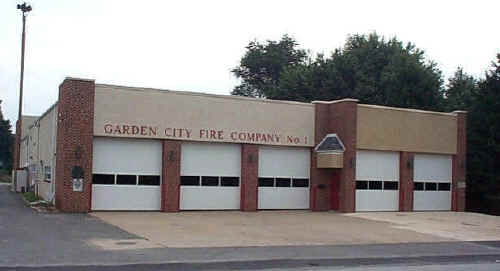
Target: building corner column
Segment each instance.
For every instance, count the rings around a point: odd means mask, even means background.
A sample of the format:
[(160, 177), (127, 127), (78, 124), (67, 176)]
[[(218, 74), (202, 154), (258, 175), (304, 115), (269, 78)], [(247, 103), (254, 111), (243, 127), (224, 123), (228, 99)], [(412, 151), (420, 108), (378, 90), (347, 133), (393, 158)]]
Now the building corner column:
[(453, 155), (452, 162), (452, 210), (454, 211), (461, 212), (465, 211), (466, 205), (466, 159), (467, 137), (466, 125), (467, 117), (467, 112), (463, 111), (453, 111), (457, 117), (457, 151), (455, 155)]
[(259, 146), (250, 144), (241, 144), (241, 178), (240, 187), (241, 191), (240, 198), (240, 211), (258, 211), (258, 174), (259, 152)]
[(162, 172), (161, 195), (161, 210), (164, 212), (178, 212), (180, 209), (180, 174), (181, 152), (181, 141), (171, 140), (162, 140)]
[[(56, 207), (63, 212), (91, 212), (92, 174), (93, 140), (94, 101), (95, 95), (95, 84), (94, 80), (70, 78), (66, 78), (59, 87), (58, 116), (56, 151), (56, 169), (55, 173)], [(82, 191), (74, 191), (73, 186), (74, 175), (78, 178), (83, 177), (83, 184)]]
[(414, 154), (409, 152), (400, 152), (399, 175), (400, 173), (399, 202), (399, 211), (406, 212), (413, 211), (413, 202), (414, 180)]

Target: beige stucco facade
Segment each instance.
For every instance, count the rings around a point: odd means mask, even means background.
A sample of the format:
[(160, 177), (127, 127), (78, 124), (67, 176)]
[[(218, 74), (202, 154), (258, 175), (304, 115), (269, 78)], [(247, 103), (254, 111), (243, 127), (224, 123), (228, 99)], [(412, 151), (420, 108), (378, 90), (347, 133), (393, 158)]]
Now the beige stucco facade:
[(457, 116), (453, 113), (444, 113), (379, 106), (359, 104), (357, 110), (357, 148), (370, 150), (399, 151), (427, 153), (454, 154), (457, 152)]
[(312, 147), (314, 143), (314, 105), (303, 103), (254, 99), (224, 95), (212, 95), (186, 92), (136, 88), (97, 84), (95, 88), (94, 115), (94, 136), (153, 138), (218, 142), (249, 143), (269, 145), (308, 146)]

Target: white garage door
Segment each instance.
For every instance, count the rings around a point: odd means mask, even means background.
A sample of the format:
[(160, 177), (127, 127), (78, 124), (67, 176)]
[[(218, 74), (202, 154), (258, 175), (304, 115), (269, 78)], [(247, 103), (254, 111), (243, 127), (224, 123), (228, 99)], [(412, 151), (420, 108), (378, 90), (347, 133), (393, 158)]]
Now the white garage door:
[(369, 151), (357, 151), (356, 164), (356, 211), (395, 211), (399, 210), (399, 152)]
[(137, 139), (94, 138), (93, 145), (93, 169), (92, 202), (92, 210), (160, 210), (161, 206), (161, 190), (162, 148), (161, 141)]
[(310, 150), (305, 148), (288, 148), (266, 147), (261, 147), (259, 150), (259, 167), (258, 172), (259, 176), (258, 197), (258, 209), (309, 209), (309, 198), (310, 194), (309, 185), (310, 159)]
[(439, 155), (417, 154), (414, 159), (414, 211), (437, 210), (451, 210), (451, 191), (452, 169), (452, 159), (451, 155)]
[(181, 177), (180, 210), (207, 210), (240, 209), (241, 146), (237, 144), (219, 144), (197, 143), (183, 143), (181, 146)]

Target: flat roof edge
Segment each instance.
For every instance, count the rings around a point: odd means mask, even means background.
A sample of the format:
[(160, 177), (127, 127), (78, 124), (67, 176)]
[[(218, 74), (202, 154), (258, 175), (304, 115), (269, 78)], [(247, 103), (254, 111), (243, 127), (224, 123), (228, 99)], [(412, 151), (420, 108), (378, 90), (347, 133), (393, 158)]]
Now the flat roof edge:
[(313, 104), (333, 104), (343, 102), (359, 102), (359, 100), (358, 99), (348, 98), (344, 98), (344, 99), (329, 101), (323, 101), (317, 100), (310, 102)]
[(75, 80), (80, 81), (95, 82), (95, 79), (82, 78), (74, 77), (65, 77), (64, 81), (65, 80)]
[(430, 114), (440, 115), (449, 116), (456, 116), (455, 111), (453, 112), (444, 112), (430, 111), (418, 109), (405, 108), (393, 107), (377, 105), (365, 104), (358, 104), (359, 107), (371, 108), (378, 109), (390, 110), (401, 111), (417, 113)]

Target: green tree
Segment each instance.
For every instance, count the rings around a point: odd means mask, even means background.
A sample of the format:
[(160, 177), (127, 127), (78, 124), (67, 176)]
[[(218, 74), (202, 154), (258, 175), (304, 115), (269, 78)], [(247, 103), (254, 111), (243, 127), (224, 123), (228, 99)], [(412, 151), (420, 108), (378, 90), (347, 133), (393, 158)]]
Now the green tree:
[[(278, 89), (279, 93), (272, 97), (279, 99), (283, 98), (308, 102), (315, 99), (330, 100), (344, 98), (357, 98), (362, 103), (412, 108), (438, 110), (442, 108), (443, 102), (443, 84), (441, 72), (434, 62), (425, 60), (424, 52), (410, 43), (404, 44), (395, 38), (386, 40), (375, 33), (367, 35), (353, 35), (348, 38), (343, 48), (336, 49), (329, 58), (319, 55), (313, 63), (309, 64), (306, 75), (302, 75), (304, 67), (288, 67), (282, 75), (281, 83)], [(302, 89), (307, 86), (311, 89)], [(308, 83), (303, 80), (310, 80)]]
[[(343, 98), (357, 98), (362, 103), (366, 103), (391, 106), (438, 110), (443, 107), (443, 83), (441, 72), (435, 63), (425, 59), (424, 52), (410, 43), (405, 44), (395, 38), (388, 40), (374, 33), (366, 35), (355, 35), (349, 36), (343, 48), (338, 48), (328, 57), (319, 54), (314, 60), (309, 60), (303, 50), (297, 50), (298, 54), (285, 54), (301, 56), (292, 59), (297, 61), (287, 62), (273, 54), (262, 53), (266, 47), (254, 45), (248, 47), (239, 69), (233, 70), (237, 77), (242, 78), (244, 83), (236, 88), (233, 94), (274, 99), (291, 100), (307, 102), (314, 100), (331, 100)], [(272, 75), (262, 76), (262, 71), (268, 71), (269, 62), (275, 64)], [(295, 48), (296, 42), (292, 40), (287, 48), (286, 52), (296, 52), (289, 48)], [(274, 41), (267, 44), (280, 44)], [(244, 80), (250, 77), (252, 80)]]
[(14, 137), (11, 130), (11, 125), (9, 120), (4, 120), (3, 115), (1, 109), (1, 99), (0, 102), (0, 162), (3, 163), (3, 166), (0, 166), (0, 168), (5, 168), (3, 169), (11, 170), (12, 164), (12, 149)]
[[(487, 72), (485, 78), (479, 81), (477, 92), (472, 95), (472, 102), (469, 108), (468, 121), (468, 162), (467, 166), (468, 180), (468, 192), (471, 196), (480, 198), (484, 202), (488, 202), (492, 205), (498, 205), (499, 199), (494, 202), (484, 197), (498, 196), (500, 187), (500, 176), (498, 172), (500, 168), (500, 54), (498, 54), (496, 62), (492, 63), (492, 69)], [(496, 206), (496, 210), (500, 212), (500, 208)]]
[(231, 72), (242, 81), (240, 85), (236, 86), (232, 92), (233, 95), (239, 95), (244, 96), (265, 98), (279, 85), (280, 75), (283, 70), (287, 67), (300, 65), (306, 60), (307, 56), (306, 51), (298, 48), (298, 44), (291, 36), (284, 35), (279, 42), (269, 40), (264, 44), (254, 41), (250, 42), (246, 49), (246, 53), (242, 58), (238, 67), (234, 68)]
[(469, 75), (465, 73), (461, 67), (458, 67), (454, 74), (454, 76), (448, 79), (448, 83), (445, 90), (446, 103), (445, 110), (450, 112), (456, 110), (470, 110), (473, 101), (473, 97), (477, 92), (478, 85), (477, 81), (474, 77)]

